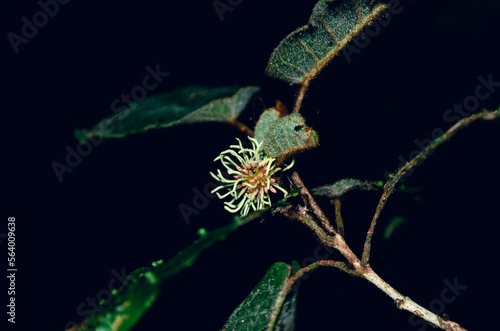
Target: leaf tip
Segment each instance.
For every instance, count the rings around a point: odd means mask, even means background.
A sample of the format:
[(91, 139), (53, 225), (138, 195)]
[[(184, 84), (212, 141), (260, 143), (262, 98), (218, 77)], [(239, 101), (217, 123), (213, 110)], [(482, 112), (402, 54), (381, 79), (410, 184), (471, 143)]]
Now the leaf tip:
[(89, 137), (87, 131), (81, 129), (75, 128), (74, 131), (75, 138), (78, 140), (81, 145), (85, 144), (88, 140)]

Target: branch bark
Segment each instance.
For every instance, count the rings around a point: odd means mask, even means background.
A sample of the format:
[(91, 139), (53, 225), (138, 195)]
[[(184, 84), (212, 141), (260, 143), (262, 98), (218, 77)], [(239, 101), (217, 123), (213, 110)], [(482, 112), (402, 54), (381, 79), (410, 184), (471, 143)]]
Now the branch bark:
[(377, 275), (370, 266), (368, 266), (362, 276), (381, 290), (394, 300), (398, 309), (402, 309), (411, 313), (444, 330), (457, 331), (465, 331), (466, 329), (454, 322), (445, 320), (432, 312), (419, 305), (408, 297), (402, 295)]

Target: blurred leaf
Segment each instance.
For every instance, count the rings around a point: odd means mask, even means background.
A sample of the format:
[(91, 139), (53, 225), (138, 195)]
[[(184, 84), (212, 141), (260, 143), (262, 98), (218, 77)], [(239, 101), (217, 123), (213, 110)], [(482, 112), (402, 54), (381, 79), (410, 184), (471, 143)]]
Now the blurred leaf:
[(137, 103), (131, 104), (130, 108), (104, 119), (89, 131), (76, 130), (75, 135), (82, 145), (89, 138), (93, 136), (108, 138), (120, 138), (132, 134), (143, 132), (150, 129), (167, 128), (175, 125), (208, 122), (228, 122), (237, 118), (246, 106), (252, 97), (260, 88), (253, 86), (241, 88), (235, 86), (211, 88), (199, 86), (187, 86), (159, 95), (155, 95)]
[(179, 252), (165, 263), (163, 263), (156, 268), (155, 271), (161, 281), (168, 279), (186, 268), (192, 266), (201, 253), (216, 243), (225, 240), (228, 234), (232, 233), (242, 225), (246, 223), (248, 219), (247, 218), (243, 218), (217, 230), (210, 232), (206, 232), (196, 240), (193, 244), (182, 251)]
[(423, 187), (419, 186), (408, 186), (404, 184), (402, 184), (398, 187), (398, 191), (412, 195), (413, 195), (422, 191), (423, 191)]
[(318, 146), (318, 135), (314, 130), (306, 126), (304, 118), (299, 114), (291, 114), (277, 120), (267, 132), (263, 142), (263, 149), (266, 155), (274, 158), (285, 157)]
[(321, 0), (315, 5), (308, 24), (299, 28), (287, 36), (272, 53), (265, 74), (292, 84), (302, 83), (313, 78), (357, 35), (376, 17), (388, 6), (371, 0), (351, 0), (333, 1)]
[[(255, 219), (259, 218), (272, 208), (280, 205), (284, 201), (279, 201), (270, 207), (250, 213), (247, 217), (235, 216), (231, 224), (211, 232), (201, 227), (197, 232), (199, 236), (192, 245), (179, 252), (165, 263), (161, 260), (152, 263), (152, 267), (140, 268), (132, 272), (127, 278), (122, 291), (113, 291), (113, 297), (110, 303), (100, 303), (100, 307), (92, 312), (76, 327), (67, 330), (70, 331), (82, 330), (95, 331), (127, 331), (132, 328), (152, 305), (159, 293), (162, 282), (193, 265), (197, 258), (207, 249), (217, 242), (225, 240), (227, 236), (243, 225)], [(289, 321), (289, 314), (286, 321)]]
[(265, 136), (268, 131), (272, 126), (279, 118), (280, 116), (280, 112), (274, 108), (270, 108), (270, 109), (265, 110), (261, 115), (256, 125), (255, 130), (255, 139), (260, 142), (264, 141)]
[(394, 231), (407, 221), (407, 218), (403, 216), (394, 216), (389, 223), (385, 228), (383, 236), (384, 240), (388, 240), (393, 235)]
[(288, 197), (292, 197), (297, 196), (299, 195), (302, 189), (300, 188), (291, 188), (289, 192)]
[(342, 179), (334, 183), (334, 184), (318, 187), (311, 189), (311, 193), (317, 196), (322, 196), (327, 197), (332, 199), (337, 198), (345, 194), (350, 191), (357, 190), (368, 191), (381, 189), (383, 186), (383, 182), (367, 181), (360, 180), (356, 179), (346, 178), (347, 179)]
[[(279, 262), (273, 264), (268, 270), (263, 278), (260, 282), (240, 305), (235, 309), (222, 329), (223, 330), (236, 330), (241, 331), (246, 330), (250, 331), (257, 330), (275, 330), (276, 317), (279, 313), (285, 300), (287, 287), (286, 285), (290, 275), (290, 266), (284, 263)], [(292, 301), (287, 307), (289, 314), (294, 306)], [(282, 323), (286, 318), (290, 318), (290, 315), (283, 315)], [(278, 329), (281, 330), (292, 330), (290, 329)]]
[[(162, 282), (194, 264), (195, 261), (201, 253), (217, 242), (225, 240), (227, 235), (231, 233), (254, 218), (253, 214), (243, 218), (235, 218), (234, 222), (226, 226), (211, 232), (206, 232), (190, 246), (177, 254), (166, 262), (160, 261), (152, 263), (152, 267), (138, 269), (134, 271), (127, 277), (126, 286), (120, 291), (113, 291), (113, 298), (110, 303), (100, 303), (100, 307), (94, 311), (81, 323), (80, 328), (73, 328), (69, 330), (116, 331), (127, 331), (131, 329), (151, 306), (159, 293)], [(254, 213), (256, 216), (262, 213)]]
[(134, 326), (147, 310), (151, 307), (159, 292), (159, 280), (151, 268), (140, 268), (131, 273), (128, 277), (124, 285), (125, 287), (121, 292), (115, 291), (113, 301), (108, 305), (101, 305), (102, 312), (97, 313), (98, 310), (91, 313), (96, 315), (93, 319), (87, 318), (80, 330), (116, 331), (129, 330)]

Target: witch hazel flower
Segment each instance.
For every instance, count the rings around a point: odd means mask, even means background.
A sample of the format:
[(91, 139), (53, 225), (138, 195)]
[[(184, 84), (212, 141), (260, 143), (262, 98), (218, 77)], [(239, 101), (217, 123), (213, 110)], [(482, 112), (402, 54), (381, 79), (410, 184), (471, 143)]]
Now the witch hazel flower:
[[(244, 148), (240, 139), (236, 138), (239, 145), (231, 145), (229, 149), (222, 152), (214, 161), (220, 160), (230, 178), (225, 178), (218, 168), (217, 175), (210, 173), (216, 180), (223, 184), (214, 189), (211, 193), (216, 193), (219, 198), (223, 199), (229, 196), (233, 200), (224, 202), (224, 208), (228, 211), (232, 213), (240, 212), (241, 216), (246, 216), (250, 210), (259, 210), (271, 205), (270, 193), (276, 194), (279, 189), (287, 198), (288, 192), (279, 186), (274, 177), (277, 172), (288, 170), (293, 166), (293, 162), (283, 170), (274, 164), (276, 158), (266, 157), (261, 149), (262, 144), (252, 137), (248, 137), (252, 144), (252, 148)], [(227, 193), (221, 194), (218, 191), (226, 189)]]

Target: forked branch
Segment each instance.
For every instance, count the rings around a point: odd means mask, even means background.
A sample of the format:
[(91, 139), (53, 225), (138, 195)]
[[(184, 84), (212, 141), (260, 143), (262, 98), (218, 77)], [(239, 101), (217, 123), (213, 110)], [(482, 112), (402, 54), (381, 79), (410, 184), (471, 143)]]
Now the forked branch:
[(295, 275), (290, 278), (288, 285), (288, 291), (295, 281), (306, 273), (320, 266), (330, 266), (335, 267), (353, 276), (359, 276), (369, 281), (393, 299), (399, 309), (403, 309), (411, 313), (444, 330), (464, 331), (465, 329), (455, 322), (447, 321), (430, 311), (419, 305), (409, 298), (401, 294), (392, 287), (376, 274), (369, 265), (363, 265), (359, 259), (350, 249), (345, 242), (343, 237), (339, 234), (331, 236), (325, 233), (321, 227), (306, 217), (307, 212), (303, 210), (299, 212), (293, 212), (289, 206), (281, 210), (284, 215), (288, 217), (299, 221), (311, 229), (325, 245), (336, 249), (348, 260), (348, 264), (343, 262), (333, 261), (318, 261), (299, 270)]

